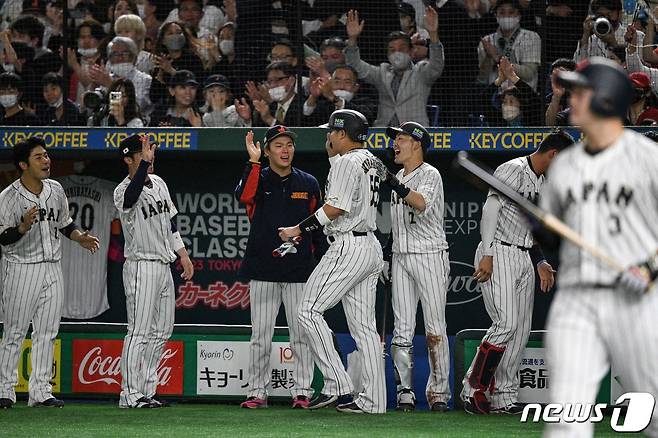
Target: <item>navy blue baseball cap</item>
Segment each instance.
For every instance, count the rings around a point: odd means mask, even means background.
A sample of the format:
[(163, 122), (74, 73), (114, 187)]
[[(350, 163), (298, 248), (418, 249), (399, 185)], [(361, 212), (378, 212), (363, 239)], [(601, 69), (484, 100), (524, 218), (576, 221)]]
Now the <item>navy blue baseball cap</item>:
[(127, 157), (131, 156), (135, 153), (142, 151), (142, 135), (134, 134), (127, 137), (120, 142), (119, 146), (120, 152), (122, 157)]
[(415, 140), (420, 142), (423, 149), (427, 150), (431, 143), (431, 138), (429, 132), (423, 126), (418, 123), (414, 122), (404, 122), (399, 128), (391, 127), (386, 128), (386, 135), (394, 140), (399, 134), (403, 133), (411, 136)]
[(288, 136), (295, 142), (297, 137), (298, 136), (287, 127), (283, 125), (275, 125), (267, 130), (264, 140), (264, 145), (266, 145), (273, 140), (278, 137), (283, 135)]

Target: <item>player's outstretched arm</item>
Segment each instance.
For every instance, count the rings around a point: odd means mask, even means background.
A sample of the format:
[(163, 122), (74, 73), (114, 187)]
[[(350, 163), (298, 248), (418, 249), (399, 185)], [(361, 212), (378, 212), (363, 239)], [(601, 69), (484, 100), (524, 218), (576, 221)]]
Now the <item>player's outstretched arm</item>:
[(385, 181), (397, 195), (411, 206), (411, 207), (420, 212), (424, 211), (426, 207), (426, 201), (422, 194), (409, 188), (400, 182), (396, 176), (389, 171)]
[(82, 232), (76, 228), (68, 230), (70, 226), (75, 224), (71, 223), (70, 225), (61, 230), (70, 240), (77, 242), (80, 246), (89, 251), (93, 254), (100, 248), (100, 242), (98, 238), (90, 234), (86, 231)]
[(312, 232), (320, 229), (343, 214), (345, 213), (345, 211), (327, 204), (326, 203), (313, 214), (295, 226), (291, 227), (282, 227), (278, 229), (280, 238), (285, 242), (292, 238), (300, 235), (304, 232)]

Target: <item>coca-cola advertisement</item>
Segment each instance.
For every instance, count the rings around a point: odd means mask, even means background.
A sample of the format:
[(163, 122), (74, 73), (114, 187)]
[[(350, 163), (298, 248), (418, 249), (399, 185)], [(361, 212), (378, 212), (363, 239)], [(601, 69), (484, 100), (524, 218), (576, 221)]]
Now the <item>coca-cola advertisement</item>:
[[(77, 339), (72, 341), (73, 365), (73, 371), (72, 388), (73, 392), (92, 393), (119, 393), (121, 389), (121, 356), (123, 341), (114, 339)], [(159, 379), (157, 391), (159, 394), (182, 395), (183, 391), (183, 376), (184, 354), (183, 341), (169, 341), (165, 345), (157, 371)]]

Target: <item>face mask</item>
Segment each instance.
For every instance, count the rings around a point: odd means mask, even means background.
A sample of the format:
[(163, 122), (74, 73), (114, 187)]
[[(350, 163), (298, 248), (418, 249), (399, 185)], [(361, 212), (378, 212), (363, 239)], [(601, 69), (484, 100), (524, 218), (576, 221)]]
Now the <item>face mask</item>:
[(332, 59), (327, 59), (329, 60), (324, 61), (325, 68), (329, 74), (333, 74), (333, 73), (338, 65), (340, 65), (340, 63)]
[(15, 66), (12, 64), (4, 64), (3, 62), (2, 67), (5, 72), (14, 72), (15, 70)]
[(520, 112), (520, 108), (512, 105), (502, 105), (502, 115), (503, 119), (509, 122), (515, 119), (519, 116)]
[(9, 108), (15, 106), (17, 103), (17, 95), (15, 94), (11, 94), (7, 95), (0, 95), (0, 105), (1, 105), (5, 108)]
[(58, 108), (62, 106), (63, 102), (63, 96), (59, 96), (61, 97), (56, 101), (52, 103), (49, 103), (49, 106), (53, 108)]
[(182, 34), (171, 35), (167, 36), (163, 39), (163, 43), (167, 49), (171, 52), (172, 51), (179, 51), (184, 47), (185, 43), (185, 36)]
[(123, 62), (125, 63), (110, 64), (110, 72), (115, 75), (120, 77), (125, 78), (134, 70), (135, 66), (131, 63)]
[(142, 4), (138, 4), (137, 7), (138, 11), (138, 15), (143, 19), (145, 18), (145, 6)]
[(497, 19), (498, 24), (503, 31), (509, 31), (514, 29), (518, 27), (520, 22), (520, 17), (501, 17)]
[(401, 52), (393, 52), (388, 56), (388, 60), (395, 70), (405, 70), (409, 65), (411, 61), (410, 57), (407, 53)]
[(334, 90), (334, 95), (341, 99), (342, 99), (346, 102), (350, 102), (354, 95), (354, 93), (346, 90)]
[(96, 55), (98, 53), (98, 49), (96, 48), (82, 49), (84, 48), (78, 48), (77, 50), (80, 55), (84, 57), (92, 57)]
[(234, 52), (234, 40), (223, 40), (219, 42), (219, 48), (221, 52), (225, 55), (232, 55)]
[(285, 97), (287, 94), (286, 87), (284, 86), (280, 86), (269, 89), (268, 92), (273, 101), (277, 102), (281, 102)]

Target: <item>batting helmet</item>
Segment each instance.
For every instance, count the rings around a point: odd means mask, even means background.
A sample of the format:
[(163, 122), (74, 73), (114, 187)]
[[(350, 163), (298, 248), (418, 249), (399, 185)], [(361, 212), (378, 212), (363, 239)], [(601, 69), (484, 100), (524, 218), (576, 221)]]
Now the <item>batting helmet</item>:
[(619, 65), (612, 61), (601, 57), (593, 57), (580, 63), (575, 71), (563, 71), (558, 74), (558, 83), (568, 88), (581, 87), (592, 89), (593, 93), (590, 106), (592, 112), (602, 117), (610, 117), (625, 118), (633, 97), (634, 91), (630, 80), (625, 72)]
[(328, 123), (322, 126), (332, 130), (344, 130), (349, 137), (354, 141), (359, 142), (364, 142), (367, 140), (368, 132), (368, 122), (364, 115), (357, 111), (348, 109), (335, 110), (331, 115)]

